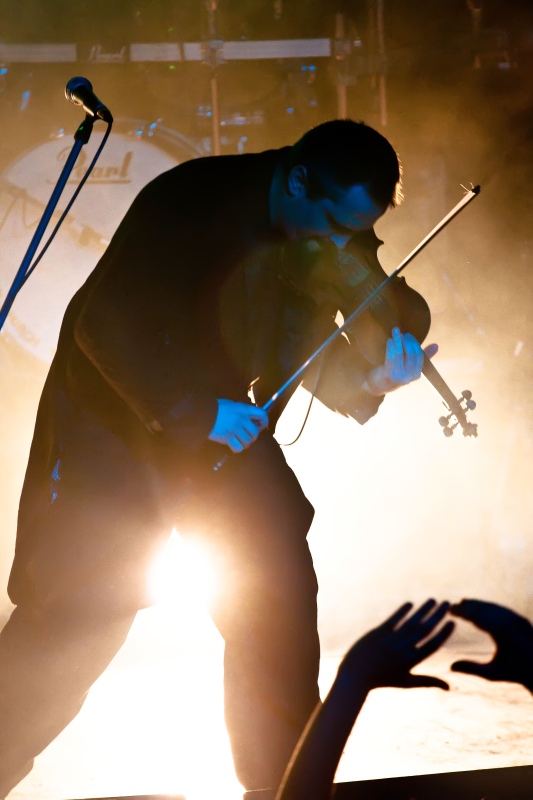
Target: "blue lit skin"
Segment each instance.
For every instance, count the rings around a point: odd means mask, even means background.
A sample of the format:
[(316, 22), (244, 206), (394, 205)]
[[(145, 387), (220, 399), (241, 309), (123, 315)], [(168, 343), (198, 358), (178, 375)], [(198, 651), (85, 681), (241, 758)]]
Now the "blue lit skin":
[(346, 189), (331, 185), (328, 196), (315, 199), (308, 198), (307, 181), (307, 172), (305, 166), (294, 166), (285, 182), (281, 169), (275, 175), (272, 183), (270, 199), (271, 218), (274, 225), (283, 229), (289, 239), (294, 240), (313, 238), (329, 238), (340, 248), (345, 247), (355, 233), (371, 229), (387, 208), (378, 206), (370, 196), (364, 185), (356, 184)]

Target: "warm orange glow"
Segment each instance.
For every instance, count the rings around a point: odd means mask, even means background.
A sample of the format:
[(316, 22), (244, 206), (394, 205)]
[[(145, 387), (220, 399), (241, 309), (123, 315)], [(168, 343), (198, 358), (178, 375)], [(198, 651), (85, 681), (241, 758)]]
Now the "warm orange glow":
[(207, 607), (212, 599), (216, 590), (216, 582), (215, 571), (210, 563), (209, 552), (199, 544), (183, 537), (174, 529), (167, 543), (156, 558), (148, 575), (148, 591), (150, 599), (155, 603), (190, 608), (191, 603), (203, 608)]

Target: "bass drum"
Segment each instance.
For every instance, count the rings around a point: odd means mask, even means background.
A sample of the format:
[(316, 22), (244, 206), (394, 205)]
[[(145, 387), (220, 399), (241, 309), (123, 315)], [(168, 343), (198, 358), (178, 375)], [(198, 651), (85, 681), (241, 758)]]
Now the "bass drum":
[[(19, 294), (9, 314), (2, 332), (2, 348), (10, 351), (9, 361), (13, 362), (13, 351), (25, 355), (24, 362), (46, 367), (53, 357), (62, 320), (68, 302), (96, 265), (123, 216), (142, 187), (159, 174), (182, 162), (205, 154), (199, 145), (158, 122), (152, 124), (133, 120), (117, 120), (98, 162), (46, 254)], [(35, 147), (7, 167), (0, 176), (0, 294), (5, 297), (72, 146), (73, 138), (61, 130), (46, 142)], [(96, 125), (88, 145), (84, 146), (54, 216), (54, 225), (78, 185), (103, 138), (106, 128)], [(54, 228), (51, 222), (47, 234)]]

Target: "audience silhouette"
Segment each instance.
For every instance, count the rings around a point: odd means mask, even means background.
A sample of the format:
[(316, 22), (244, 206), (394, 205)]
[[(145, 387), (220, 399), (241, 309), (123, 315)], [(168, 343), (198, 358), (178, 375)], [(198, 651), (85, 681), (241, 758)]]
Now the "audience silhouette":
[(496, 646), (495, 654), (487, 664), (461, 659), (450, 666), (453, 671), (476, 675), (491, 681), (504, 681), (520, 683), (533, 693), (533, 626), (528, 619), (505, 607), (492, 602), (474, 599), (465, 599), (454, 605), (429, 599), (410, 615), (413, 605), (407, 602), (380, 625), (364, 635), (348, 650), (340, 665), (334, 682), (324, 702), (317, 706), (294, 752), (276, 796), (276, 800), (329, 800), (336, 770), (350, 732), (369, 692), (378, 687), (396, 687), (405, 688), (432, 687), (448, 690), (449, 686), (444, 680), (429, 675), (413, 674), (410, 670), (438, 650), (449, 638), (456, 625), (451, 619), (438, 628), (448, 612), (471, 623), (491, 636)]

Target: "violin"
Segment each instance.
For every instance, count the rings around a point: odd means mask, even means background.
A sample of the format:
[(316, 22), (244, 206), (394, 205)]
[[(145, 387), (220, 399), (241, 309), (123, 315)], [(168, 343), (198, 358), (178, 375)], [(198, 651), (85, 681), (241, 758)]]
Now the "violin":
[[(306, 291), (317, 305), (327, 304), (332, 307), (337, 303), (337, 309), (346, 319), (285, 382), (262, 407), (267, 412), (283, 393), (302, 376), (305, 371), (335, 339), (347, 330), (356, 337), (359, 345), (372, 363), (383, 343), (383, 336), (389, 337), (392, 326), (411, 333), (421, 343), (429, 331), (431, 319), (429, 308), (424, 298), (406, 284), (400, 274), (424, 247), (459, 213), (480, 193), (480, 185), (465, 191), (464, 197), (424, 238), (388, 277), (377, 260), (377, 248), (381, 242), (372, 231), (374, 246), (364, 246), (361, 254), (344, 263), (342, 257), (329, 260), (324, 271), (311, 270)], [(464, 436), (477, 437), (477, 425), (467, 421), (466, 411), (477, 407), (469, 390), (462, 391), (460, 400), (456, 397), (428, 357), (424, 356), (423, 373), (441, 396), (449, 413), (438, 418), (445, 436), (450, 437), (459, 424)], [(343, 313), (343, 304), (356, 302), (357, 285), (364, 284), (358, 291), (367, 295), (346, 317)], [(228, 458), (225, 454), (212, 470), (217, 472)], [(309, 240), (306, 246), (320, 248), (320, 243)], [(286, 274), (282, 278), (294, 283), (293, 276)], [(381, 350), (381, 364), (385, 353)], [(380, 276), (386, 276), (377, 284)], [(356, 325), (361, 318), (362, 324)]]
[[(354, 237), (345, 249), (340, 249), (331, 241), (308, 240), (298, 244), (299, 251), (284, 270), (284, 278), (300, 293), (307, 294), (316, 307), (335, 316), (339, 312), (346, 321), (354, 308), (366, 303), (367, 307), (345, 328), (347, 334), (356, 342), (361, 353), (373, 367), (384, 362), (386, 344), (393, 327), (412, 334), (420, 344), (426, 339), (431, 325), (431, 311), (424, 297), (408, 285), (403, 277), (397, 276), (389, 280), (378, 259), (377, 250), (382, 243), (372, 230)], [(466, 412), (477, 407), (470, 391), (465, 389), (458, 399), (425, 353), (422, 373), (441, 396), (448, 412), (439, 419), (445, 436), (450, 437), (457, 426), (461, 427), (464, 436), (477, 437), (477, 425), (468, 421)]]

